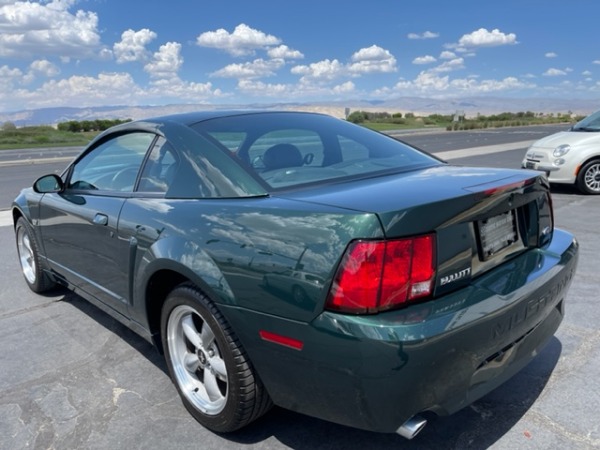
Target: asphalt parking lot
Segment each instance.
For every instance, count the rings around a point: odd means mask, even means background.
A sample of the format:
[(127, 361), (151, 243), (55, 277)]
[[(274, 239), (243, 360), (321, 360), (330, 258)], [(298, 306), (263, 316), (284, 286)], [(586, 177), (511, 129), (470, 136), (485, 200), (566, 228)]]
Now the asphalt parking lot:
[(577, 449), (600, 448), (600, 284), (597, 267), (600, 250), (597, 228), (600, 221), (600, 197), (582, 196), (572, 189), (554, 188), (555, 224), (575, 234), (580, 243), (579, 267), (566, 302), (566, 317), (555, 337), (530, 365), (498, 389), (469, 407), (450, 417), (433, 420), (416, 439), (408, 442), (399, 436), (370, 433), (324, 422), (277, 408), (244, 430), (224, 436), (207, 431), (192, 419), (182, 405), (168, 377), (162, 357), (145, 341), (79, 297), (62, 289), (45, 296), (37, 296), (29, 291), (20, 275), (12, 228), (6, 212), (0, 212), (0, 339), (0, 449), (169, 449), (240, 449), (337, 449), (380, 448), (437, 449), (487, 448), (504, 449)]

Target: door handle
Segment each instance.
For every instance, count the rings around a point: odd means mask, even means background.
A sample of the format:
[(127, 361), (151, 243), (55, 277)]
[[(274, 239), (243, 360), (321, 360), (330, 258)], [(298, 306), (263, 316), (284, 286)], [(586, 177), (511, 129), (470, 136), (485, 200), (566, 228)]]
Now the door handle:
[(94, 218), (92, 222), (96, 225), (106, 226), (108, 223), (108, 216), (100, 213), (97, 213)]

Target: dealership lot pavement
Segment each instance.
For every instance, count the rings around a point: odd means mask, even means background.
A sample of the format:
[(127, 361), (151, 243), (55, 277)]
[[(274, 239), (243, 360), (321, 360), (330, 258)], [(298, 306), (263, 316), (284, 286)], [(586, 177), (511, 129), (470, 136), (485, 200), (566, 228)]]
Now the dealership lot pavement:
[[(554, 188), (553, 193), (556, 225), (574, 233), (581, 244), (579, 268), (567, 299), (567, 315), (556, 336), (529, 366), (497, 390), (451, 417), (433, 420), (416, 439), (407, 441), (397, 435), (380, 435), (331, 424), (276, 408), (263, 418), (246, 429), (232, 435), (222, 436), (209, 432), (196, 423), (185, 410), (168, 378), (162, 357), (148, 343), (77, 296), (59, 289), (47, 296), (36, 296), (28, 290), (19, 272), (12, 227), (7, 212), (0, 212), (0, 370), (0, 449), (76, 449), (136, 448), (269, 449), (292, 448), (297, 449), (380, 448), (433, 449), (491, 448), (500, 449), (531, 448), (591, 449), (600, 447), (600, 283), (597, 272), (600, 241), (597, 236), (597, 225), (600, 221), (600, 197), (583, 196), (569, 188)], [(497, 149), (484, 163), (504, 160), (509, 152)], [(470, 158), (460, 153), (461, 163), (469, 163)], [(512, 158), (519, 162), (520, 149)]]

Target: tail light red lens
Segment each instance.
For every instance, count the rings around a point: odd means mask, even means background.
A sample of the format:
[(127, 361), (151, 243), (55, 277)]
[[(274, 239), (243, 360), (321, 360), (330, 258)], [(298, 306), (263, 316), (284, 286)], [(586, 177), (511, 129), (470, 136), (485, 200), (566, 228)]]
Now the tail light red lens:
[(434, 234), (411, 238), (375, 241), (355, 241), (347, 249), (334, 279), (327, 303), (327, 309), (357, 314), (366, 313), (373, 313), (403, 305), (410, 301), (428, 297), (432, 293), (435, 274)]

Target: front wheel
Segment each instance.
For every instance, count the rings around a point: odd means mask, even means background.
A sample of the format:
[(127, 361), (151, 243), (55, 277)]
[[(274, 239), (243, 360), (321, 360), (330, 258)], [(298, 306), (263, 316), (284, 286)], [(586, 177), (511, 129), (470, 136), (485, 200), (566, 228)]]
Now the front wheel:
[(584, 193), (589, 194), (600, 194), (600, 160), (594, 160), (586, 163), (581, 169), (578, 174), (576, 183), (578, 188)]
[(264, 414), (272, 405), (271, 401), (240, 343), (224, 318), (212, 302), (195, 287), (187, 284), (175, 289), (168, 297), (162, 309), (161, 324), (162, 342), (170, 375), (180, 395), (185, 406), (195, 419), (207, 428), (217, 432), (231, 432), (243, 427)]
[(15, 228), (16, 241), (19, 260), (21, 266), (21, 270), (27, 284), (32, 291), (37, 293), (41, 293), (49, 290), (56, 285), (43, 270), (40, 261), (40, 252), (31, 227), (23, 217), (17, 220)]

